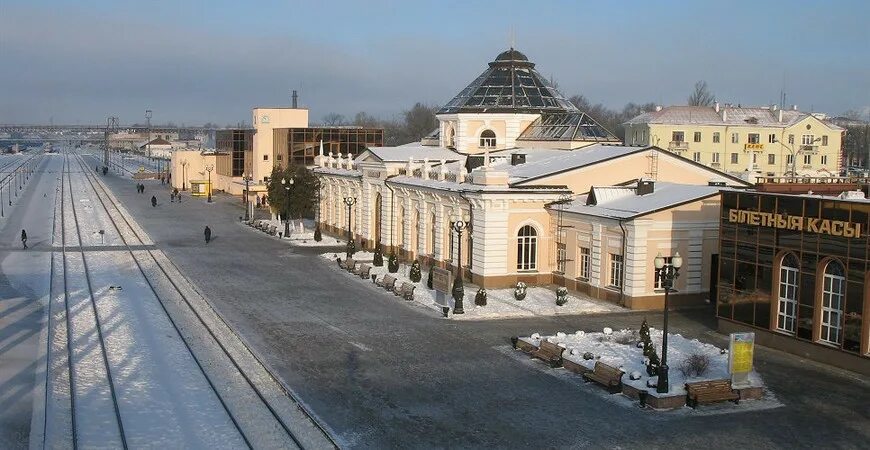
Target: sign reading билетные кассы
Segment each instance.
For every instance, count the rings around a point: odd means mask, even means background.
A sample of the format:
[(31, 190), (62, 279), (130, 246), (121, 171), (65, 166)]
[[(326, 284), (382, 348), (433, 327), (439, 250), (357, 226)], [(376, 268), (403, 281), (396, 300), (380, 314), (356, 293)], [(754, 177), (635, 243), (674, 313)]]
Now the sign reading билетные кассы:
[(753, 367), (754, 341), (754, 332), (743, 332), (741, 333), (731, 333), (729, 345), (729, 371), (732, 377), (732, 385), (737, 387), (750, 385), (748, 377)]
[(729, 222), (743, 224), (801, 231), (847, 237), (861, 237), (861, 224), (857, 223), (837, 220), (788, 215), (735, 209), (730, 209), (728, 215)]

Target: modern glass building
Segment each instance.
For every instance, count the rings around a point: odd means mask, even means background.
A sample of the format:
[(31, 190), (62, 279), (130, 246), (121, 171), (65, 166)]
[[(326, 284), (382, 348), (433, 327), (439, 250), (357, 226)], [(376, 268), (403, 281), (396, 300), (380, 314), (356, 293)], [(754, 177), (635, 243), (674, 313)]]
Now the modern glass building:
[(723, 191), (720, 221), (720, 241), (717, 314), (721, 331), (755, 330), (760, 343), (865, 373), (870, 372), (870, 303), (868, 299), (868, 230), (870, 214), (870, 204), (859, 191), (856, 199), (814, 195), (795, 195), (747, 191), (743, 192)]
[(274, 128), (274, 152), (273, 157), (276, 164), (284, 164), (288, 161), (293, 164), (310, 166), (314, 165), (314, 159), (319, 153), (322, 141), (324, 154), (341, 154), (345, 159), (348, 152), (355, 157), (364, 151), (368, 147), (383, 147), (384, 137), (383, 129), (379, 129), (356, 127), (308, 127), (306, 128)]
[(245, 167), (250, 168), (250, 164), (245, 163), (246, 159), (250, 159), (252, 156), (254, 129), (226, 129), (216, 131), (216, 149), (218, 153), (216, 160), (216, 170), (218, 174), (231, 177), (240, 177), (245, 175)]

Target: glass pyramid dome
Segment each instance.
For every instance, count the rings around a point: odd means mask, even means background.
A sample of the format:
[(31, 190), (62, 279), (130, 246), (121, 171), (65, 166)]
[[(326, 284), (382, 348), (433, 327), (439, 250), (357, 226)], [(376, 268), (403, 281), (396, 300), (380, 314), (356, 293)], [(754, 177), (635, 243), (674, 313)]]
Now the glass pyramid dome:
[(578, 112), (577, 108), (572, 104), (559, 92), (534, 68), (535, 64), (529, 61), (525, 55), (512, 48), (499, 54), (486, 70), (442, 108), (438, 112), (438, 114), (471, 113), (534, 113), (557, 112)]

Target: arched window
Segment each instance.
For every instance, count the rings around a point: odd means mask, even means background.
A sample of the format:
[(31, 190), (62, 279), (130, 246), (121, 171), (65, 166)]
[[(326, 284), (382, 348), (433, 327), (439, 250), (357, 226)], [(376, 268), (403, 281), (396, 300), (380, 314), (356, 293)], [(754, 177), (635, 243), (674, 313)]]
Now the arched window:
[(820, 340), (827, 343), (839, 345), (842, 337), (842, 325), (843, 311), (845, 300), (845, 271), (841, 263), (837, 261), (830, 261), (825, 268), (822, 295)]
[(397, 222), (397, 229), (398, 231), (396, 239), (396, 243), (399, 247), (403, 247), (405, 232), (404, 234), (405, 222), (404, 217), (405, 215), (403, 207), (400, 207), (398, 213)]
[(450, 148), (454, 148), (455, 146), (455, 134), (454, 130), (452, 126), (448, 126), (446, 133), (446, 147)]
[(780, 267), (778, 294), (777, 318), (776, 329), (783, 332), (794, 333), (796, 330), (796, 319), (797, 297), (799, 265), (799, 261), (793, 253), (788, 253), (782, 259)]
[(372, 222), (374, 225), (374, 237), (375, 245), (378, 246), (381, 244), (381, 226), (382, 204), (382, 197), (380, 193), (377, 193), (375, 198), (374, 219)]
[(480, 148), (496, 148), (496, 137), (495, 133), (491, 130), (487, 129), (482, 132), (480, 136), (479, 144)]
[(537, 238), (536, 230), (531, 225), (524, 225), (519, 231), (517, 241), (517, 270), (524, 271), (529, 271), (536, 270), (536, 260)]
[(412, 249), (416, 253), (420, 248), (421, 243), (420, 222), (420, 212), (418, 208), (415, 212), (413, 225), (413, 230), (415, 237), (414, 245)]

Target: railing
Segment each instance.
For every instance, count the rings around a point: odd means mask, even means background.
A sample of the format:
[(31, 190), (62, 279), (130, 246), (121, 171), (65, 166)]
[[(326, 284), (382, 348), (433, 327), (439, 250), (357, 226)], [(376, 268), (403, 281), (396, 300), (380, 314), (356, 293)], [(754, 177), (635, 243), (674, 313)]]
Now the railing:
[(799, 151), (805, 154), (814, 154), (818, 153), (818, 146), (816, 145), (802, 145), (799, 147)]
[(668, 146), (668, 150), (673, 151), (684, 151), (688, 150), (689, 145), (688, 142), (684, 141), (671, 141)]
[(761, 184), (870, 184), (870, 178), (866, 177), (816, 177), (772, 176), (764, 176), (762, 177), (756, 177), (756, 183)]

